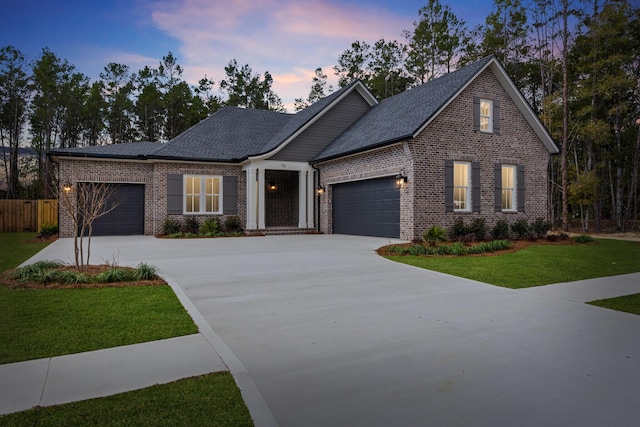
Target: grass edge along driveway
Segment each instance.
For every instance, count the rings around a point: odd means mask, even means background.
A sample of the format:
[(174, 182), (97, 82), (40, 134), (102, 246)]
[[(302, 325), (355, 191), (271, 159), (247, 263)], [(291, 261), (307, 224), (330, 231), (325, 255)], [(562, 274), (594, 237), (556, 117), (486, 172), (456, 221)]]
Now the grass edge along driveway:
[(499, 286), (515, 289), (617, 275), (640, 272), (640, 242), (606, 239), (596, 239), (597, 243), (561, 245), (532, 245), (518, 251), (494, 256), (463, 256), (459, 257), (415, 256), (387, 256), (388, 259), (414, 266), (470, 279)]
[[(214, 424), (221, 426), (253, 426), (253, 422), (234, 379), (229, 372), (219, 372), (106, 397), (43, 408), (38, 408), (0, 416), (0, 424), (10, 426), (35, 425), (79, 425), (97, 423), (104, 426), (136, 425), (141, 426), (154, 426), (160, 423), (179, 425), (206, 426)], [(34, 316), (34, 308), (29, 309), (29, 300), (38, 299), (46, 306), (46, 292), (51, 292), (68, 291), (72, 293), (61, 292), (56, 295), (91, 296), (94, 289), (13, 290), (0, 284), (0, 316), (3, 327), (0, 331), (0, 340), (3, 344), (4, 361), (29, 360), (38, 358), (43, 346), (50, 357), (53, 350), (41, 341), (54, 342), (57, 347), (62, 337), (49, 330), (41, 340), (31, 340), (33, 345), (28, 349), (21, 348), (9, 351), (5, 349), (12, 338), (3, 335), (8, 330), (16, 330), (15, 325), (26, 321), (15, 319), (15, 310), (23, 312), (26, 317)], [(45, 242), (25, 243), (35, 237), (35, 233), (0, 233), (0, 272), (16, 267), (47, 246)], [(69, 313), (62, 312), (53, 308), (53, 313), (57, 313), (58, 323), (65, 329), (73, 331), (79, 327)], [(153, 288), (164, 288), (170, 291), (169, 301), (175, 300), (197, 332), (197, 328), (168, 286), (158, 286)], [(103, 322), (101, 335), (111, 340), (108, 336), (114, 325)], [(104, 348), (109, 345), (95, 341), (93, 347)], [(30, 334), (38, 326), (22, 324), (20, 328), (32, 328)], [(16, 298), (23, 300), (18, 310), (14, 303)], [(75, 352), (71, 347), (65, 347), (63, 354)], [(41, 317), (49, 328), (49, 317)], [(11, 306), (11, 316), (6, 305)]]

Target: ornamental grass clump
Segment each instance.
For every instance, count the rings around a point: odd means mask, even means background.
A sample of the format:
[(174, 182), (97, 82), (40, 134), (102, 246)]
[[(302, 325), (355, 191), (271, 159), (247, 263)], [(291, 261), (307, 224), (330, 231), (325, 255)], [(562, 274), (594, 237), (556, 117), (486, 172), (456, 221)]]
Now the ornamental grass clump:
[(133, 273), (134, 280), (153, 280), (157, 279), (157, 267), (149, 265), (145, 263), (140, 263)]
[(16, 269), (14, 278), (24, 281), (28, 281), (45, 282), (49, 271), (63, 266), (64, 264), (60, 261), (55, 261), (44, 260), (24, 266)]
[(101, 283), (112, 283), (134, 281), (134, 276), (130, 270), (122, 268), (114, 267), (115, 268), (110, 268), (102, 272), (95, 276), (95, 281)]
[(439, 242), (443, 242), (447, 240), (446, 235), (446, 229), (437, 225), (434, 225), (425, 232), (422, 237), (424, 241), (428, 243), (432, 247), (436, 247)]

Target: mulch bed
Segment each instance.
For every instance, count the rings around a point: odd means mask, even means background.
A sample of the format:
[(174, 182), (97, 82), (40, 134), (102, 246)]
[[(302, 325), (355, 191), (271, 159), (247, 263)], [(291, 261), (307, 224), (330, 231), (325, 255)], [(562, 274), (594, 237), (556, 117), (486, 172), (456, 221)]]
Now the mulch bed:
[[(52, 282), (48, 283), (24, 281), (14, 278), (15, 269), (11, 269), (0, 274), (0, 283), (12, 289), (67, 289), (90, 288), (123, 287), (146, 286), (156, 286), (167, 285), (166, 281), (161, 279), (123, 282), (103, 283), (79, 284), (65, 284)], [(85, 272), (92, 276), (94, 276), (106, 270), (115, 267), (111, 265), (104, 264), (102, 265), (90, 265)], [(55, 270), (76, 270), (74, 266), (63, 266)], [(121, 269), (134, 270), (133, 268), (127, 267), (116, 267)]]
[[(579, 244), (568, 238), (560, 239), (553, 239), (543, 238), (532, 240), (526, 239), (512, 240), (513, 246), (510, 248), (505, 250), (485, 253), (481, 254), (475, 254), (463, 255), (466, 256), (478, 257), (489, 256), (498, 256), (503, 254), (515, 252), (532, 245), (575, 245)], [(398, 254), (389, 250), (392, 246), (409, 247), (416, 244), (428, 245), (426, 242), (416, 241), (415, 242), (391, 245), (388, 245), (378, 249), (377, 254), (384, 256), (399, 256)], [(441, 257), (458, 257), (455, 255), (424, 255), (422, 256)], [(450, 245), (454, 242), (445, 242), (439, 244), (439, 246)], [(469, 247), (482, 242), (475, 242), (468, 245)]]

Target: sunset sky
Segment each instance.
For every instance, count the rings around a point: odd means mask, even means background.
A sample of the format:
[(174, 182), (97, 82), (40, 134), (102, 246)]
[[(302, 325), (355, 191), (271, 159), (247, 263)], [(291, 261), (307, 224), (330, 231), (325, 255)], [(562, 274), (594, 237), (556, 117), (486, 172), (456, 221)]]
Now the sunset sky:
[[(31, 59), (37, 58), (42, 48), (47, 47), (59, 57), (67, 60), (94, 81), (107, 63), (116, 62), (129, 65), (134, 72), (148, 65), (156, 68), (161, 58), (171, 51), (184, 69), (183, 78), (192, 85), (205, 75), (218, 83), (224, 76), (224, 68), (234, 57), (240, 65), (249, 64), (255, 72), (262, 74), (268, 70), (274, 77), (273, 88), (291, 112), (294, 98), (307, 96), (315, 68), (322, 67), (331, 83), (336, 81), (332, 68), (339, 56), (355, 39), (372, 43), (379, 39), (404, 41), (402, 30), (411, 30), (421, 8), (427, 1), (405, 0), (334, 0), (330, 1), (306, 0), (161, 0), (0, 0), (0, 46), (13, 45)], [(476, 0), (452, 1), (442, 0), (471, 28), (483, 21), (492, 8), (493, 0)]]

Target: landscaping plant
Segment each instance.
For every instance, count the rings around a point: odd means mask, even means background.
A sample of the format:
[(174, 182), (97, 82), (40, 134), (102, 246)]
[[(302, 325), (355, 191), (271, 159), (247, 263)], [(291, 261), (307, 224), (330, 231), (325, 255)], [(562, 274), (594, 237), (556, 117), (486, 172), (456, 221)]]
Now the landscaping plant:
[(437, 225), (434, 225), (425, 232), (422, 237), (424, 241), (428, 243), (432, 247), (436, 247), (439, 242), (443, 242), (447, 240), (446, 237), (446, 229)]

